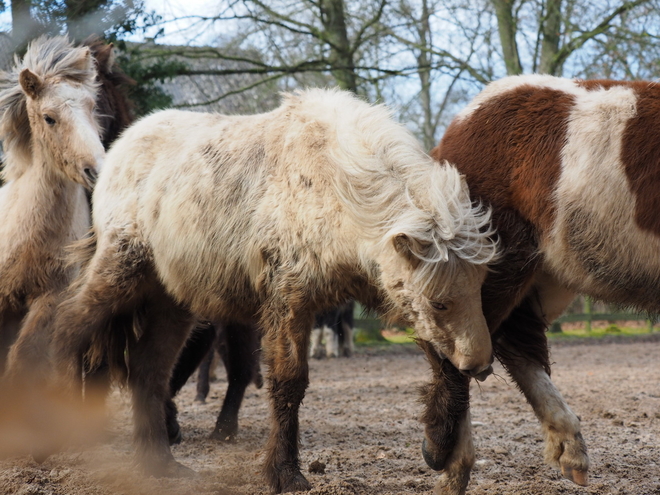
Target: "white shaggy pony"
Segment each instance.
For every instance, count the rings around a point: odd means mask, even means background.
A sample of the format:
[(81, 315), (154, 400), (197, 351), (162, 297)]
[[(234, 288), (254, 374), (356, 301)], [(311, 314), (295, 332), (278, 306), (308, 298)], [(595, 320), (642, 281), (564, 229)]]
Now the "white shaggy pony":
[[(271, 487), (278, 492), (310, 489), (298, 464), (298, 410), (308, 382), (307, 351), (314, 314), (353, 298), (403, 325), (414, 326), (420, 339), (428, 342), (467, 375), (483, 377), (491, 371), (492, 353), (490, 337), (481, 309), (480, 288), (497, 249), (489, 223), (489, 212), (472, 205), (464, 180), (452, 166), (432, 161), (409, 132), (393, 121), (387, 108), (366, 104), (350, 94), (337, 91), (312, 90), (285, 97), (282, 106), (270, 113), (252, 116), (228, 116), (169, 110), (156, 113), (130, 127), (111, 149), (94, 193), (93, 239), (87, 250), (86, 266), (55, 321), (55, 357), (71, 381), (80, 376), (80, 353), (91, 345), (91, 359), (108, 352), (116, 368), (123, 368), (133, 392), (138, 458), (147, 471), (162, 475), (180, 475), (185, 469), (172, 459), (165, 430), (163, 404), (168, 392), (168, 378), (195, 314), (214, 321), (227, 318), (260, 325), (268, 368), (273, 423), (267, 450), (265, 472)], [(109, 324), (133, 319), (137, 324)], [(131, 329), (120, 336), (116, 328)]]
[[(9, 349), (20, 331), (24, 339), (21, 351), (26, 359), (25, 366), (32, 371), (46, 360), (42, 346), (37, 341), (48, 336), (39, 330), (48, 324), (59, 294), (72, 280), (76, 271), (65, 263), (65, 246), (85, 235), (89, 228), (90, 214), (85, 189), (90, 190), (105, 155), (95, 111), (98, 85), (96, 81), (97, 72), (92, 55), (88, 47), (76, 47), (65, 37), (41, 37), (30, 44), (22, 60), (16, 59), (13, 71), (0, 74), (4, 88), (0, 93), (0, 133), (5, 155), (2, 177), (5, 183), (0, 189), (0, 372), (4, 369)], [(18, 349), (14, 346), (9, 356), (10, 366)]]

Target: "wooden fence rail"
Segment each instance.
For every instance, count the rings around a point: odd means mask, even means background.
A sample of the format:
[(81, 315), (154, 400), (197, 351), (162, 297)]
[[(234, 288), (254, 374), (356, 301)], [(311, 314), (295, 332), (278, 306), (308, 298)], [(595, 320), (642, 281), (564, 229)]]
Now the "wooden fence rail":
[(585, 328), (587, 331), (591, 331), (591, 323), (594, 321), (607, 321), (611, 322), (616, 321), (646, 321), (648, 326), (649, 331), (653, 331), (653, 321), (648, 318), (648, 315), (635, 313), (605, 313), (595, 314), (588, 313), (584, 314), (567, 314), (560, 317), (553, 322), (549, 331), (555, 333), (562, 332), (561, 323), (584, 322), (585, 324)]
[[(648, 315), (637, 313), (599, 313), (587, 314), (567, 314), (560, 317), (551, 324), (549, 331), (554, 333), (558, 333), (562, 332), (561, 324), (565, 323), (584, 322), (587, 331), (591, 331), (591, 323), (595, 321), (607, 321), (611, 322), (618, 321), (647, 321), (648, 331), (652, 332), (654, 327), (653, 321), (648, 318)], [(354, 327), (369, 331), (376, 331), (382, 328), (382, 323), (376, 318), (356, 318), (354, 322)]]

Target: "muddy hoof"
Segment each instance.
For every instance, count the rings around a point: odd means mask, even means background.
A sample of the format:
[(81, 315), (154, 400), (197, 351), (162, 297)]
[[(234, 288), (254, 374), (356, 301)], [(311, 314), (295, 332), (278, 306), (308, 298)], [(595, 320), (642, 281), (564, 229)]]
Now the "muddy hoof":
[(215, 429), (211, 434), (209, 438), (216, 441), (223, 443), (234, 443), (236, 440), (236, 432), (229, 432), (225, 430), (221, 430)]
[(52, 455), (57, 451), (55, 449), (51, 450), (45, 449), (40, 449), (31, 451), (31, 455), (34, 461), (38, 464), (42, 464)]
[(423, 457), (427, 465), (432, 469), (436, 471), (441, 471), (445, 468), (446, 456), (442, 457), (434, 455), (429, 451), (428, 446), (427, 440), (425, 437), (422, 444), (422, 451)]
[(145, 471), (149, 474), (157, 478), (193, 478), (199, 475), (193, 470), (174, 460), (170, 460), (169, 462), (155, 466), (146, 467)]
[(200, 394), (195, 397), (194, 400), (195, 403), (204, 404), (206, 403), (206, 398), (202, 395)]
[(171, 431), (170, 431), (168, 427), (168, 437), (169, 445), (171, 445), (180, 444), (182, 440), (182, 436), (181, 431), (177, 423), (177, 427)]
[(304, 491), (308, 491), (311, 489), (311, 485), (303, 475), (299, 472), (287, 477), (282, 476), (280, 479), (280, 490), (278, 490), (278, 493), (284, 493)]
[(588, 486), (588, 471), (575, 469), (566, 466), (562, 466), (561, 469), (562, 475), (567, 479), (581, 486)]
[(254, 384), (257, 389), (261, 389), (263, 387), (264, 381), (262, 374), (259, 371), (258, 373), (257, 371), (256, 376), (253, 381)]

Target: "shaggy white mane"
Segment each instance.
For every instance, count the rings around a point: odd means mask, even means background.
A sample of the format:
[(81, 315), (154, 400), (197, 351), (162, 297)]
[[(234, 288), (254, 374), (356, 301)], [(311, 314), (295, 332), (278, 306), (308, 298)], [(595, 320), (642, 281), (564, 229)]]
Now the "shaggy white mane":
[(28, 117), (25, 94), (19, 82), (19, 74), (26, 68), (40, 77), (47, 83), (51, 80), (66, 79), (79, 83), (94, 96), (97, 92), (96, 69), (93, 60), (89, 55), (89, 49), (85, 47), (75, 47), (65, 36), (51, 37), (41, 36), (30, 43), (22, 62), (16, 55), (13, 69), (8, 72), (0, 72), (0, 87), (4, 88), (0, 94), (0, 139), (3, 143), (5, 158), (3, 177), (6, 181), (18, 178), (30, 165), (32, 156), (31, 145), (32, 134)]
[[(327, 91), (309, 90), (291, 98), (320, 99), (309, 106), (317, 112), (320, 104), (327, 112), (316, 113), (315, 119), (327, 125), (330, 133), (334, 132), (336, 141), (329, 146), (338, 170), (335, 187), (352, 219), (374, 243), (374, 248), (380, 250), (393, 243), (397, 236), (407, 236), (411, 241), (411, 251), (420, 261), (416, 272), (424, 285), (440, 282), (449, 283), (459, 262), (481, 265), (494, 261), (497, 255), (498, 243), (490, 223), (490, 211), (472, 203), (465, 181), (455, 167), (448, 163), (437, 163), (423, 151), (417, 139), (403, 126), (395, 122), (389, 109), (382, 105), (372, 106), (345, 92), (334, 92), (329, 99)], [(332, 118), (337, 109), (341, 109), (341, 118)]]

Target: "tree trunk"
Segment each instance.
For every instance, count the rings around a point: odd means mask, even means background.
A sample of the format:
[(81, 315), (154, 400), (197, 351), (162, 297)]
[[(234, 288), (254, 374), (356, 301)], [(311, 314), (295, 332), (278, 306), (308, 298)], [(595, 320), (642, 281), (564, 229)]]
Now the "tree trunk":
[(88, 16), (101, 8), (107, 4), (107, 0), (65, 0), (65, 10), (68, 35), (73, 41), (78, 42), (82, 41), (92, 34), (102, 34), (94, 29), (94, 23)]
[(343, 89), (357, 93), (357, 81), (353, 54), (349, 44), (346, 25), (344, 4), (344, 0), (321, 0), (319, 4), (321, 12), (321, 20), (324, 26), (325, 34), (330, 46), (331, 54), (329, 58), (330, 63), (333, 68), (332, 73), (336, 80), (339, 87)]
[[(429, 150), (435, 146), (435, 132), (434, 115), (432, 109), (431, 80), (429, 53), (423, 49), (417, 54), (418, 70), (418, 75), (420, 79), (421, 88), (420, 93), (420, 103), (423, 113), (423, 140), (425, 149)], [(423, 0), (422, 5), (422, 16), (418, 24), (419, 43), (425, 47), (433, 47), (430, 38), (431, 33), (429, 19), (430, 14), (427, 0)]]
[(40, 33), (37, 22), (32, 18), (30, 10), (32, 6), (32, 0), (12, 0), (11, 4), (12, 26), (12, 36), (15, 51), (21, 55), (25, 52), (28, 42)]
[(562, 65), (558, 60), (557, 56), (559, 51), (561, 23), (562, 17), (561, 18), (562, 0), (547, 0), (546, 5), (546, 13), (544, 19), (542, 19), (542, 26), (541, 55), (539, 67), (539, 72), (557, 76), (561, 75)]
[(516, 21), (513, 16), (513, 6), (514, 0), (491, 0), (495, 8), (498, 23), (498, 27), (506, 69), (508, 75), (515, 75), (522, 74), (522, 69), (518, 49), (515, 38), (517, 30)]

